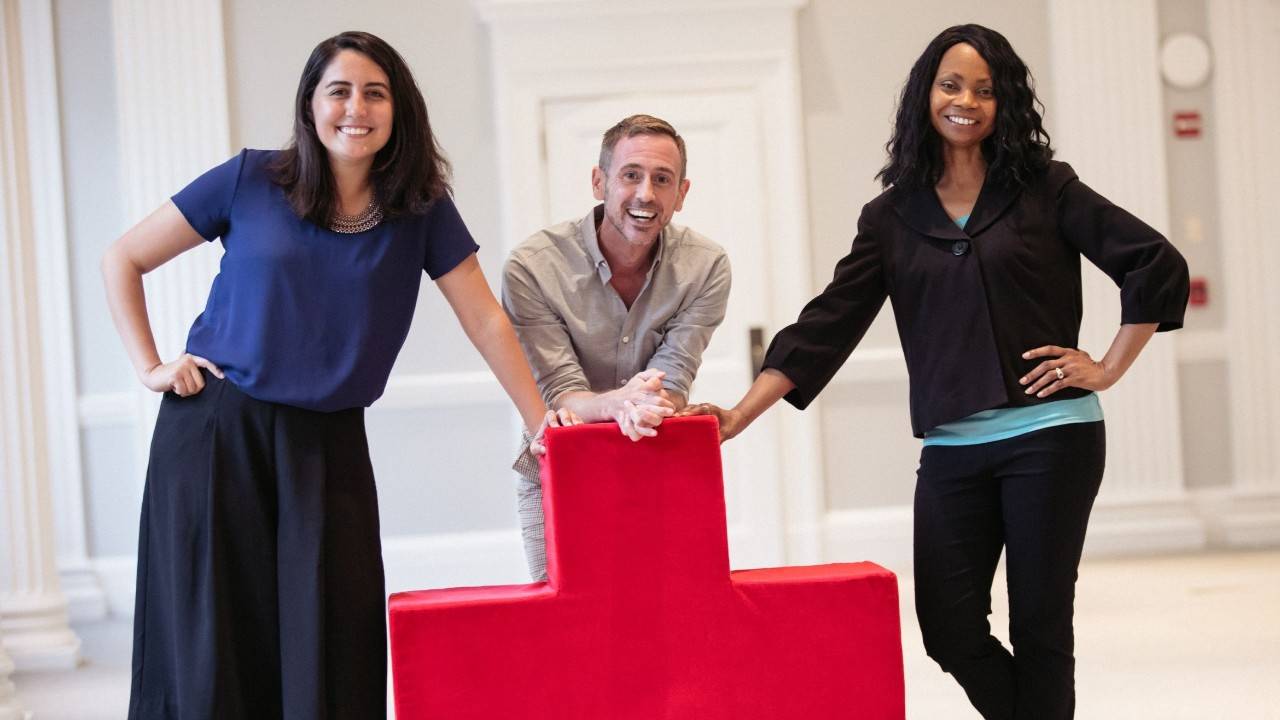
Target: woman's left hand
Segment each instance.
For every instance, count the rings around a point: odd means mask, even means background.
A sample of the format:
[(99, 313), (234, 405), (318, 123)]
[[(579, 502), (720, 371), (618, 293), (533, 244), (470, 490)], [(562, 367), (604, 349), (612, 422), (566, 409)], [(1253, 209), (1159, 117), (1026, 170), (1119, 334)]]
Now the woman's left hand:
[(1023, 353), (1023, 359), (1047, 358), (1018, 381), (1026, 387), (1025, 392), (1043, 398), (1067, 387), (1075, 387), (1095, 391), (1107, 390), (1116, 380), (1101, 362), (1093, 360), (1086, 351), (1049, 345), (1036, 348)]
[(531, 454), (537, 457), (545, 455), (546, 449), (543, 439), (547, 427), (563, 427), (582, 424), (583, 422), (576, 414), (564, 407), (559, 410), (548, 410), (541, 425), (531, 440), (529, 448)]

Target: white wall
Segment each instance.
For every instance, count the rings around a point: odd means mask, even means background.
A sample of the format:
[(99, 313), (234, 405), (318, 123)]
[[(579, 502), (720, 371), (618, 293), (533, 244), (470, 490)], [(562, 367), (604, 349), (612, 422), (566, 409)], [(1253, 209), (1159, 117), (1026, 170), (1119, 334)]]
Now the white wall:
[[(103, 298), (98, 263), (107, 246), (128, 225), (120, 200), (120, 174), (110, 2), (81, 2), (77, 0), (57, 0), (53, 5), (56, 34), (67, 225), (75, 335), (78, 391), (82, 397), (100, 397), (131, 390), (136, 379), (114, 331)], [(103, 421), (82, 428), (82, 469), (84, 478), (87, 549), (91, 556), (128, 555), (136, 546), (138, 507), (131, 490), (145, 469), (136, 466), (132, 427)]]
[[(1206, 120), (1201, 138), (1182, 140), (1169, 131), (1164, 134), (1169, 170), (1170, 239), (1177, 244), (1187, 260), (1193, 276), (1207, 279), (1209, 290), (1209, 304), (1189, 307), (1184, 330), (1178, 335), (1180, 368), (1179, 378), (1184, 466), (1188, 488), (1216, 488), (1230, 484), (1232, 468), (1230, 445), (1230, 405), (1228, 395), (1220, 391), (1227, 383), (1226, 345), (1221, 342), (1225, 318), (1225, 279), (1221, 256), (1221, 226), (1217, 201), (1217, 113), (1213, 101), (1212, 82), (1196, 88), (1186, 89), (1164, 85), (1165, 123), (1170, 123), (1174, 111), (1199, 109)], [(1159, 0), (1160, 35), (1189, 32), (1208, 38), (1206, 0)]]
[[(361, 2), (262, 2), (227, 0), (223, 2), (232, 147), (278, 147), (287, 140), (298, 73), (314, 43), (344, 29), (366, 29), (385, 38), (405, 55), (426, 97), (434, 128), (454, 165), (456, 201), (480, 245), (482, 266), (495, 286), (500, 263), (499, 208), (492, 85), (487, 34), (468, 0), (435, 0), (425, 3)], [(860, 207), (880, 191), (872, 177), (882, 164), (894, 106), (910, 65), (931, 37), (948, 25), (972, 20), (1004, 32), (1037, 76), (1040, 98), (1050, 99), (1048, 10), (1045, 2), (904, 0), (890, 4), (813, 0), (800, 14), (800, 47), (808, 179), (810, 236), (781, 239), (805, 244), (811, 249), (814, 291), (825, 285), (835, 261), (848, 250)], [(369, 414), (370, 437), (382, 500), (384, 537), (404, 540), (394, 557), (421, 555), (428, 545), (414, 544), (425, 533), (448, 534), (432, 548), (446, 552), (475, 538), (477, 552), (498, 564), (481, 570), (496, 580), (517, 578), (521, 569), (509, 471), (510, 411), (502, 401), (459, 407), (413, 401), (386, 403)], [(129, 223), (116, 202), (118, 180), (109, 1), (105, 0), (56, 0), (60, 92), (80, 395), (87, 399), (131, 391), (136, 381), (106, 316), (96, 267), (103, 248)], [(900, 507), (910, 502), (919, 445), (908, 430), (906, 380), (888, 307), (817, 409), (824, 421), (827, 510), (837, 511)], [(83, 428), (84, 484), (90, 554), (117, 569), (116, 587), (132, 582), (126, 561), (136, 543), (137, 500), (131, 491), (143, 471), (133, 459), (133, 427), (103, 416)], [(483, 364), (465, 339), (441, 297), (428, 283), (394, 377), (408, 378), (483, 371)], [(1227, 447), (1225, 423), (1189, 422), (1182, 427), (1206, 453)], [(1223, 462), (1187, 462), (1188, 487), (1219, 485), (1229, 466)], [(1183, 394), (1191, 396), (1219, 370), (1197, 366), (1182, 375)], [(583, 209), (592, 202), (584, 182)], [(1053, 107), (1046, 118), (1053, 133)]]

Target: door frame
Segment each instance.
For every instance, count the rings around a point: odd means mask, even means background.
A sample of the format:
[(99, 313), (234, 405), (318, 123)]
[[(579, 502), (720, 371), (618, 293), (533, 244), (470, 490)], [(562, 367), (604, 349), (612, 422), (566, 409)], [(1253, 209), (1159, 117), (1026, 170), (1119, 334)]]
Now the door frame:
[[(545, 102), (635, 92), (691, 92), (732, 89), (754, 93), (765, 143), (762, 160), (772, 191), (767, 195), (767, 237), (778, 239), (764, 249), (775, 272), (769, 293), (770, 333), (788, 324), (811, 294), (810, 250), (798, 56), (796, 15), (808, 0), (686, 0), (635, 5), (595, 0), (475, 0), (477, 10), (490, 29), (503, 248), (506, 253), (527, 235), (559, 219), (549, 217), (543, 110)], [(784, 556), (790, 564), (822, 561), (822, 533), (825, 510), (819, 407), (802, 413), (780, 408), (778, 468), (784, 512)], [(617, 35), (621, 26), (639, 33), (662, 33), (663, 43), (620, 44)]]
[[(672, 122), (687, 143), (692, 191), (673, 221), (703, 234), (725, 247), (731, 260), (736, 292), (730, 293), (726, 316), (704, 354), (690, 401), (729, 402), (742, 393), (751, 376), (750, 328), (770, 325), (768, 299), (750, 289), (769, 286), (773, 268), (767, 263), (765, 217), (770, 186), (761, 169), (764, 141), (757, 117), (757, 97), (743, 89), (694, 93), (653, 91), (544, 102), (544, 130), (549, 214), (558, 221), (579, 219), (593, 203), (588, 178), (598, 156), (602, 132), (622, 117), (645, 111)], [(731, 567), (738, 568), (777, 566), (785, 562), (785, 512), (779, 468), (778, 413), (768, 413), (755, 422), (745, 438), (725, 445), (722, 457)]]

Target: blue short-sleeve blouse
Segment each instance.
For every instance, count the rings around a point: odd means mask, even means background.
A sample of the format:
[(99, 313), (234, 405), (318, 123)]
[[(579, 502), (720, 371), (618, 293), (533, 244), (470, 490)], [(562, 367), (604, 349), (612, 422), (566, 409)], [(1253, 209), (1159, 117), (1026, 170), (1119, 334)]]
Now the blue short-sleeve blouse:
[(450, 197), (436, 199), (425, 214), (399, 216), (358, 234), (339, 234), (296, 216), (280, 187), (273, 183), (266, 168), (277, 152), (247, 150), (201, 176), (171, 198), (193, 228), (209, 241), (221, 237), (225, 251), (204, 311), (196, 318), (188, 336), (187, 351), (216, 363), (235, 386), (257, 399), (325, 412), (369, 405), (383, 393), (394, 360), (407, 336), (424, 271), (434, 280), (445, 274), (478, 249)]

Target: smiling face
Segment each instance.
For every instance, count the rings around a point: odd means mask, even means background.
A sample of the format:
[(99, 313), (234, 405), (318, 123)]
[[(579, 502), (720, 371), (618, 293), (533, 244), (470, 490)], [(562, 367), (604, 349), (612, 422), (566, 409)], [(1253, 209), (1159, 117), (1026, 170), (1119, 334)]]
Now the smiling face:
[(930, 93), (930, 117), (932, 125), (947, 144), (957, 148), (964, 148), (978, 145), (994, 132), (997, 106), (993, 82), (988, 64), (973, 47), (965, 43), (958, 43), (947, 50), (942, 57)]
[(330, 163), (370, 167), (378, 151), (384, 147), (391, 136), (393, 120), (392, 96), (387, 75), (378, 64), (365, 55), (353, 50), (341, 50), (329, 64), (312, 94), (311, 110), (317, 136), (328, 152)]
[(681, 207), (690, 182), (680, 176), (681, 156), (675, 141), (670, 136), (655, 134), (640, 134), (620, 139), (614, 146), (608, 168), (593, 167), (592, 182), (594, 197), (604, 203), (604, 218), (600, 232), (601, 242), (623, 242), (629, 245), (643, 247), (653, 244), (662, 230)]

